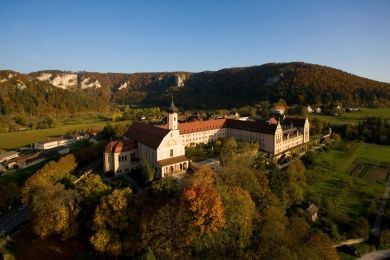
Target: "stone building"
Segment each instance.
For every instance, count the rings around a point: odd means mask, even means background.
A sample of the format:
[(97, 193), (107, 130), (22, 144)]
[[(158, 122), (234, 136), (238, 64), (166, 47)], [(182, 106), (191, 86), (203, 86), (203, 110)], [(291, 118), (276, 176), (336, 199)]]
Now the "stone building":
[(244, 121), (233, 119), (219, 119), (200, 121), (185, 123), (179, 123), (178, 118), (177, 109), (172, 101), (169, 111), (167, 124), (155, 126), (150, 124), (136, 123), (131, 126), (124, 137), (124, 141), (113, 141), (108, 144), (104, 156), (104, 172), (111, 171), (118, 173), (125, 173), (136, 167), (147, 165), (156, 169), (157, 177), (162, 177), (186, 171), (189, 166), (189, 160), (185, 155), (185, 147), (203, 143), (213, 142), (220, 138), (232, 137), (238, 140), (260, 144), (260, 150), (273, 156), (282, 154), (285, 151), (309, 141), (309, 123), (307, 119), (291, 118), (286, 118), (282, 120), (271, 120), (262, 122)]

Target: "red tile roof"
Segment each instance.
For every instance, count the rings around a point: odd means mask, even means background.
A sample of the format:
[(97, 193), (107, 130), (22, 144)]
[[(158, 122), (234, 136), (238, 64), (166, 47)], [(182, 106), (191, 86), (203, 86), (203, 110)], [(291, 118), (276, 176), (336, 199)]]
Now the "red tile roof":
[(217, 120), (198, 121), (186, 123), (179, 123), (178, 127), (179, 125), (180, 134), (186, 134), (196, 132), (219, 129), (226, 127), (226, 119), (215, 119)]
[(127, 140), (125, 141), (111, 141), (111, 142), (107, 144), (105, 151), (107, 153), (118, 153), (128, 151), (137, 147), (137, 143), (133, 140)]
[(163, 139), (170, 131), (169, 129), (166, 129), (148, 124), (138, 123), (134, 123), (129, 129), (125, 135), (131, 139), (132, 139), (143, 144), (152, 148), (157, 148), (161, 143)]
[[(199, 121), (186, 123), (181, 123), (178, 125), (180, 134), (186, 134), (203, 131), (225, 128), (230, 128), (243, 130), (257, 132), (268, 133), (272, 134), (275, 132), (277, 125), (273, 124), (270, 124), (266, 122), (260, 122), (244, 121), (232, 119), (218, 119), (214, 120)], [(161, 125), (160, 127), (165, 129), (169, 126), (165, 125)]]

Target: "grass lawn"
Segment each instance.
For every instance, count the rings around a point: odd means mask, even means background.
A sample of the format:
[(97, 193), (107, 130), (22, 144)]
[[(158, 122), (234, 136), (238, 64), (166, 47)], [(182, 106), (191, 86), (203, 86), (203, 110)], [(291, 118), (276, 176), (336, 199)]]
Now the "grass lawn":
[(381, 117), (385, 119), (390, 119), (390, 108), (361, 108), (361, 110), (360, 111), (348, 112), (344, 112), (341, 116), (335, 117), (337, 116), (323, 115), (311, 115), (311, 118), (315, 118), (315, 117), (333, 124), (358, 123), (357, 122), (371, 116), (380, 117)]
[[(5, 133), (0, 133), (0, 150), (7, 150), (29, 145), (35, 142), (44, 141), (48, 138), (62, 135), (66, 132), (70, 130), (83, 130), (90, 129), (99, 130), (103, 129), (107, 122), (88, 122), (70, 125), (64, 125), (53, 128), (36, 130), (25, 131)], [(130, 121), (113, 122), (112, 125), (119, 124), (128, 124)]]
[(390, 146), (384, 146), (360, 143), (347, 143), (344, 145), (339, 145), (328, 152), (320, 152), (316, 154), (316, 161), (317, 165), (312, 169), (307, 170), (308, 185), (305, 192), (306, 199), (312, 201), (320, 206), (320, 214), (328, 218), (337, 225), (339, 233), (345, 238), (357, 237), (356, 230), (360, 229), (358, 220), (363, 218), (371, 222), (376, 213), (377, 204), (384, 192), (385, 184), (375, 183), (370, 182), (363, 178), (349, 175), (349, 170), (353, 163), (365, 162), (366, 163), (371, 162), (375, 164), (384, 163), (390, 163)]

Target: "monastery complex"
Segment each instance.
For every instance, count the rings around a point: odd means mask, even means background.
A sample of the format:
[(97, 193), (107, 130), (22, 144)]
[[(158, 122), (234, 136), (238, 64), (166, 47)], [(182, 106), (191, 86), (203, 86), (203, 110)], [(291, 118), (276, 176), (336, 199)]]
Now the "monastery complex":
[(274, 119), (264, 122), (243, 121), (234, 119), (220, 119), (183, 123), (178, 123), (178, 118), (177, 109), (172, 101), (169, 111), (167, 124), (163, 125), (154, 125), (142, 123), (134, 123), (128, 130), (124, 137), (124, 141), (112, 141), (106, 147), (104, 154), (104, 172), (112, 171), (119, 174), (129, 172), (134, 168), (144, 165), (148, 165), (156, 169), (157, 177), (162, 178), (174, 174), (184, 172), (189, 168), (190, 161), (185, 155), (185, 147), (197, 144), (213, 142), (220, 138), (226, 138), (231, 137), (237, 140), (254, 143), (259, 143), (261, 151), (273, 156), (281, 154), (285, 151), (309, 141), (309, 124), (308, 119), (290, 118), (286, 118), (280, 121)]

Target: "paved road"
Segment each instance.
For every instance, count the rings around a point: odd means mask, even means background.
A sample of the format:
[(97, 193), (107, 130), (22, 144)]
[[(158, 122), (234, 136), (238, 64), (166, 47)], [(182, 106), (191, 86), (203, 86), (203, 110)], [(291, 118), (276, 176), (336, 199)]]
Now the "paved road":
[(389, 198), (390, 190), (390, 176), (389, 176), (383, 197), (382, 196), (382, 201), (380, 205), (373, 229), (371, 231), (373, 236), (378, 237), (379, 237), (381, 225), (382, 220), (386, 206), (388, 198)]
[(378, 251), (371, 252), (367, 254), (366, 254), (359, 258), (357, 259), (362, 260), (378, 260), (389, 259), (390, 257), (390, 250), (380, 250)]
[(17, 227), (19, 226), (28, 220), (29, 220), (29, 210), (25, 207), (23, 208), (18, 208), (5, 215), (0, 218), (0, 235), (6, 235), (8, 234)]

